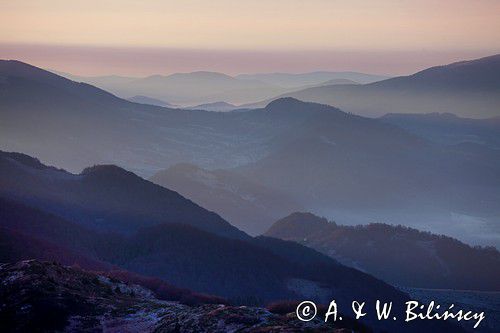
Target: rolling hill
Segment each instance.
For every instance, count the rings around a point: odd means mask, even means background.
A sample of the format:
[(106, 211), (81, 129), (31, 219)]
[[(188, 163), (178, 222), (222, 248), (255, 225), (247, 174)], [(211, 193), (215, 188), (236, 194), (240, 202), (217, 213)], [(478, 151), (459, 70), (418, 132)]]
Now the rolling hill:
[[(483, 118), (499, 116), (500, 94), (500, 55), (494, 55), (489, 57), (468, 61), (464, 61), (442, 66), (433, 67), (408, 76), (397, 77), (362, 85), (334, 85), (309, 88), (295, 92), (283, 94), (277, 97), (292, 97), (305, 101), (328, 104), (339, 108), (345, 111), (365, 116), (381, 116), (387, 113), (428, 113), (432, 112), (451, 113), (466, 117)], [(247, 107), (261, 107), (267, 104), (270, 100), (264, 102), (245, 106)]]
[(141, 95), (185, 106), (225, 101), (238, 104), (245, 103), (274, 96), (290, 90), (282, 87), (257, 80), (244, 80), (224, 74), (215, 72), (200, 71), (188, 73), (176, 73), (169, 75), (155, 75), (138, 78), (109, 76), (97, 77), (84, 77), (67, 74), (61, 74), (72, 80), (91, 84), (125, 98), (130, 96)]
[[(91, 86), (77, 83), (26, 64), (6, 61), (2, 62), (0, 88), (0, 140), (2, 149), (36, 155), (43, 161), (78, 174), (89, 165), (115, 164), (144, 177), (149, 177), (178, 163), (189, 163), (208, 171), (224, 169), (243, 179), (228, 178), (222, 182), (230, 188), (229, 180), (240, 184), (246, 180), (262, 184), (273, 193), (286, 193), (288, 200), (298, 204), (297, 209), (306, 209), (348, 224), (354, 224), (381, 221), (393, 224), (404, 223), (418, 228), (446, 234), (474, 244), (498, 244), (498, 234), (499, 168), (498, 150), (480, 142), (467, 142), (447, 146), (382, 119), (371, 119), (350, 114), (326, 105), (302, 102), (289, 98), (278, 99), (261, 109), (225, 113), (172, 109), (129, 102)], [(228, 209), (244, 217), (249, 213), (230, 202), (214, 202), (214, 210), (229, 204)], [(259, 226), (262, 233), (277, 216)], [(239, 223), (243, 229), (255, 232), (257, 228)], [(192, 198), (190, 193), (179, 188), (182, 194)], [(484, 132), (492, 143), (495, 136)], [(451, 127), (451, 132), (463, 135)], [(267, 214), (263, 208), (257, 214)]]
[[(34, 154), (49, 163), (58, 165), (73, 172), (80, 172), (84, 167), (94, 164), (115, 164), (126, 167), (144, 176), (148, 176), (171, 165), (181, 162), (190, 162), (205, 167), (230, 167), (251, 161), (263, 154), (263, 144), (274, 131), (271, 124), (259, 130), (253, 126), (252, 120), (245, 120), (246, 116), (233, 114), (226, 117), (210, 112), (171, 109), (129, 102), (88, 84), (78, 83), (19, 61), (0, 61), (0, 135), (1, 149)], [(233, 158), (227, 159), (229, 153)]]
[[(0, 294), (7, 299), (20, 288), (25, 290), (23, 294), (32, 301), (43, 295), (30, 288), (29, 281), (37, 281), (45, 298), (43, 302), (48, 306), (54, 302), (69, 311), (61, 302), (68, 295), (60, 289), (57, 301), (51, 293), (61, 281), (66, 286), (70, 283), (73, 297), (80, 292), (80, 284), (90, 288), (97, 288), (97, 282), (91, 282), (79, 273), (71, 278), (64, 273), (72, 269), (61, 267), (58, 263), (100, 271), (103, 277), (92, 280), (107, 283), (118, 283), (117, 279), (137, 284), (152, 290), (147, 293), (169, 301), (180, 301), (185, 304), (228, 303), (223, 299), (191, 292), (162, 282), (158, 277), (184, 288), (189, 287), (200, 292), (216, 292), (227, 297), (235, 304), (260, 304), (287, 299), (312, 299), (319, 303), (328, 303), (332, 296), (345, 307), (349, 306), (351, 298), (362, 298), (370, 301), (382, 297), (393, 300), (398, 310), (408, 296), (368, 275), (343, 266), (329, 258), (298, 244), (265, 237), (259, 237), (249, 242), (221, 237), (190, 227), (181, 225), (159, 225), (142, 230), (130, 237), (112, 241), (116, 234), (104, 234), (89, 230), (85, 231), (69, 221), (10, 200), (1, 201), (0, 258), (4, 263), (0, 266), (0, 274), (10, 276), (2, 286)], [(88, 251), (77, 245), (78, 251), (74, 249), (72, 244), (84, 244), (77, 239), (93, 233), (96, 237), (92, 239), (93, 249), (101, 248), (102, 252)], [(359, 322), (381, 329), (397, 329), (397, 323), (378, 323), (372, 318), (365, 318)], [(416, 323), (406, 327), (411, 332), (427, 328), (454, 328), (448, 325)], [(5, 273), (6, 268), (14, 266), (18, 268), (30, 268), (21, 275)], [(113, 288), (112, 292), (104, 291), (115, 300), (119, 300), (121, 295)], [(32, 261), (15, 264), (18, 260), (30, 260), (34, 258), (52, 263), (41, 263)], [(135, 286), (134, 293), (127, 292), (124, 296), (136, 297), (141, 288)], [(18, 298), (9, 305), (14, 306), (25, 299)], [(0, 308), (0, 316), (5, 315), (6, 307)], [(9, 289), (12, 283), (18, 283), (18, 288)], [(36, 273), (33, 280), (28, 280), (32, 273)], [(97, 256), (109, 261), (98, 261)], [(103, 301), (102, 297), (91, 297)]]
[[(237, 168), (237, 172), (248, 178), (257, 179), (273, 189), (286, 193), (304, 206), (323, 215), (335, 217), (350, 224), (367, 223), (376, 220), (397, 224), (403, 217), (406, 224), (464, 238), (472, 233), (481, 233), (477, 227), (486, 221), (487, 229), (494, 233), (498, 230), (494, 221), (499, 212), (496, 203), (500, 198), (497, 190), (500, 168), (500, 157), (497, 151), (491, 151), (487, 159), (481, 150), (469, 146), (449, 147), (433, 144), (392, 125), (382, 122), (348, 114), (329, 106), (302, 102), (289, 98), (270, 103), (265, 110), (276, 115), (297, 116), (301, 114), (307, 115), (307, 120), (274, 139), (274, 149), (257, 162)], [(468, 223), (451, 222), (452, 214), (481, 218)], [(475, 240), (492, 236), (488, 242), (496, 245), (497, 239), (487, 232), (480, 236), (476, 234)], [(454, 223), (456, 231), (450, 231), (449, 224)]]
[(382, 224), (371, 224), (364, 226), (342, 226), (309, 213), (295, 213), (275, 222), (264, 235), (294, 241), (317, 250), (347, 265), (365, 271), (394, 285), (419, 288), (500, 291), (500, 253), (495, 248), (474, 248), (449, 237), (422, 232), (407, 227)]
[[(365, 83), (377, 81), (388, 77), (352, 72), (321, 72), (297, 74), (278, 73), (266, 74), (244, 74), (233, 76), (215, 72), (202, 71), (187, 73), (176, 73), (169, 75), (154, 75), (140, 78), (115, 76), (85, 77), (54, 71), (55, 73), (75, 81), (88, 83), (113, 93), (123, 98), (138, 95), (148, 96), (150, 98), (169, 101), (171, 103), (187, 106), (216, 103), (220, 101), (225, 101), (231, 104), (241, 104), (269, 98), (283, 93), (301, 89), (312, 86), (319, 85), (331, 80), (335, 80), (331, 84), (347, 83), (352, 81)], [(158, 104), (153, 105), (168, 106)]]
[(183, 223), (190, 224), (214, 233), (241, 239), (248, 238), (248, 236), (225, 221), (215, 213), (208, 211), (183, 197), (177, 193), (144, 180), (132, 173), (112, 165), (89, 167), (78, 175), (44, 165), (35, 159), (23, 154), (0, 152), (0, 195), (23, 201), (62, 217), (92, 228), (123, 233), (131, 233), (145, 226), (163, 223)]
[(190, 107), (188, 107), (185, 109), (200, 110), (219, 112), (226, 112), (238, 109), (238, 106), (226, 102), (220, 101), (218, 102), (217, 102), (202, 104)]
[[(306, 247), (290, 242), (264, 237), (255, 238), (241, 237), (237, 229), (230, 227), (225, 236), (216, 229), (213, 233), (208, 231), (214, 224), (209, 214), (202, 210), (195, 223), (190, 224), (188, 217), (183, 224), (160, 221), (152, 219), (134, 231), (125, 233), (121, 229), (110, 232), (106, 225), (113, 222), (111, 218), (100, 220), (98, 225), (79, 221), (80, 215), (69, 214), (68, 202), (73, 202), (76, 192), (88, 190), (102, 200), (98, 193), (92, 191), (96, 183), (101, 185), (99, 192), (105, 194), (114, 193), (112, 202), (107, 201), (107, 213), (109, 217), (128, 215), (137, 219), (133, 225), (144, 221), (126, 209), (128, 195), (118, 195), (118, 191), (140, 193), (149, 201), (156, 201), (145, 188), (137, 189), (130, 185), (126, 177), (135, 177), (122, 170), (120, 179), (114, 178), (116, 170), (110, 175), (105, 173), (93, 179), (91, 187), (84, 186), (86, 173), (78, 177), (53, 168), (43, 166), (40, 162), (24, 155), (2, 153), (2, 196), (0, 208), (0, 241), (2, 261), (14, 261), (34, 258), (56, 261), (107, 270), (111, 267), (117, 267), (146, 276), (157, 277), (183, 288), (223, 296), (236, 303), (251, 304), (287, 299), (313, 299), (326, 304), (333, 295), (339, 303), (347, 307), (353, 297), (371, 300), (383, 297), (389, 298), (402, 305), (406, 298), (404, 294), (369, 275), (344, 266), (332, 259)], [(165, 201), (163, 214), (181, 214), (182, 202), (172, 198), (169, 207)], [(44, 204), (39, 187), (43, 187), (54, 194), (51, 198), (50, 205)], [(156, 195), (163, 197), (167, 190), (151, 184), (157, 190)], [(92, 199), (86, 196), (85, 206), (90, 209), (94, 206)], [(200, 208), (191, 203), (190, 209), (195, 214)], [(383, 323), (380, 327), (393, 327), (393, 323)], [(366, 322), (378, 326), (370, 317)], [(140, 207), (140, 200), (135, 196), (136, 205)], [(120, 187), (122, 183), (128, 185), (126, 190)], [(82, 209), (81, 217), (88, 211)], [(183, 218), (179, 217), (176, 222), (182, 222)], [(25, 242), (31, 245), (27, 249)]]

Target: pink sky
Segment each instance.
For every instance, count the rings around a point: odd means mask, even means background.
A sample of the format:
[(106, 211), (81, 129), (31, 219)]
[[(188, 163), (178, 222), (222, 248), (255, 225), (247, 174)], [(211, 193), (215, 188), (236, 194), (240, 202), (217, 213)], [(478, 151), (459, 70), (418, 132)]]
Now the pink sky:
[(260, 51), (201, 50), (131, 47), (102, 47), (0, 44), (0, 57), (4, 59), (17, 59), (41, 67), (81, 75), (105, 75), (112, 74), (128, 76), (145, 76), (155, 74), (165, 74), (203, 70), (215, 71), (230, 74), (269, 72), (305, 72), (325, 70), (338, 71), (357, 71), (377, 74), (400, 75), (409, 74), (432, 66), (491, 55), (494, 51), (368, 51)]
[(185, 0), (181, 1), (133, 0), (25, 0), (21, 1), (0, 1), (0, 58), (22, 60), (42, 67), (86, 75), (116, 74), (137, 76), (201, 70), (212, 70), (231, 74), (275, 71), (300, 72), (319, 70), (349, 70), (385, 74), (406, 74), (434, 65), (500, 53), (500, 0), (383, 0), (373, 1), (351, 0)]

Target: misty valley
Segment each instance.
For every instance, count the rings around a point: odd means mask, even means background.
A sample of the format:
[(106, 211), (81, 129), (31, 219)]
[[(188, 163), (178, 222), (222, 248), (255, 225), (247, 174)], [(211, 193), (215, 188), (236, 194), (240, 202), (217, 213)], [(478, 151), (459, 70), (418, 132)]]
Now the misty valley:
[[(96, 332), (348, 332), (498, 332), (500, 318), (500, 54), (429, 68), (407, 76), (392, 77), (354, 72), (271, 73), (231, 75), (204, 71), (138, 78), (114, 76), (89, 77), (46, 69), (16, 60), (0, 60), (0, 324), (9, 332)], [(354, 300), (393, 302), (394, 312), (403, 313), (407, 304), (442, 304), (443, 309), (461, 308), (470, 319), (458, 321), (443, 320), (432, 307), (420, 320), (378, 320), (374, 312), (358, 318), (349, 312), (342, 313), (345, 319), (325, 323), (323, 319), (333, 298), (341, 309), (350, 309)], [(316, 303), (318, 316), (306, 322), (299, 319), (298, 305), (305, 300)]]

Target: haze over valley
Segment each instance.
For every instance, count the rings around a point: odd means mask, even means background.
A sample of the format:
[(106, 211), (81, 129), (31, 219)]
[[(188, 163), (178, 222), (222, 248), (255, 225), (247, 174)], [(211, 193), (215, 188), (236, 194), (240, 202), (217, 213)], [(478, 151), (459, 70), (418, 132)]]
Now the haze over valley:
[[(23, 152), (37, 156), (43, 161), (76, 173), (91, 164), (115, 164), (128, 169), (176, 191), (217, 212), (240, 228), (255, 235), (263, 232), (277, 219), (298, 210), (308, 210), (347, 224), (378, 222), (407, 225), (452, 236), (474, 244), (498, 245), (498, 234), (499, 168), (498, 140), (500, 127), (496, 119), (473, 120), (451, 116), (409, 116), (390, 114), (379, 119), (363, 118), (326, 105), (304, 102), (291, 98), (280, 98), (259, 109), (235, 111), (225, 113), (176, 109), (133, 103), (86, 84), (78, 83), (21, 62), (1, 61), (0, 68), (3, 76), (2, 121), (2, 149)], [(468, 71), (478, 77), (485, 72), (498, 72), (494, 56), (486, 60), (470, 62)], [(494, 81), (488, 81), (487, 91), (493, 91)], [(443, 132), (447, 127), (454, 136)]]
[(0, 1), (0, 332), (85, 332), (204, 333), (325, 332), (342, 333), (499, 332), (500, 320), (500, 1), (350, 1), (298, 0), (74, 1)]
[[(155, 105), (163, 106), (164, 101), (171, 103), (193, 108), (201, 104), (208, 104), (225, 102), (239, 105), (273, 97), (280, 94), (317, 86), (337, 84), (350, 84), (369, 83), (385, 79), (386, 76), (368, 74), (353, 72), (315, 72), (299, 74), (278, 73), (268, 74), (244, 74), (233, 76), (221, 73), (204, 71), (185, 73), (176, 73), (169, 75), (154, 75), (141, 78), (116, 76), (84, 77), (53, 71), (74, 81), (88, 83), (108, 91), (120, 97), (127, 98), (133, 96), (145, 96), (162, 101), (153, 103)], [(208, 111), (218, 111), (218, 109), (212, 110)]]

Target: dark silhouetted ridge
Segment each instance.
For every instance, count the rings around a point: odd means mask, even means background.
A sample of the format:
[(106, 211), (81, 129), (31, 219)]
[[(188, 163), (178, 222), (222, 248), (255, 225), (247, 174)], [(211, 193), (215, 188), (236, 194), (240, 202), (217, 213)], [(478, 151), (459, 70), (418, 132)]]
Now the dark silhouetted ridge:
[(358, 268), (397, 286), (424, 288), (500, 291), (500, 253), (494, 247), (472, 247), (450, 237), (423, 232), (416, 229), (379, 223), (353, 226), (338, 225), (325, 219), (309, 213), (294, 213), (276, 222), (264, 235), (292, 241), (308, 246), (333, 258), (346, 265)]
[(266, 111), (271, 112), (284, 112), (282, 111), (290, 112), (307, 112), (328, 111), (332, 111), (343, 112), (336, 108), (328, 105), (308, 102), (304, 102), (295, 98), (289, 97), (285, 97), (274, 100), (268, 104), (265, 108)]
[[(6, 88), (9, 93), (23, 93), (16, 89), (38, 89), (42, 92), (44, 88), (47, 94), (51, 93), (68, 94), (73, 98), (79, 98), (88, 103), (111, 104), (118, 106), (125, 106), (131, 103), (123, 100), (108, 92), (86, 83), (76, 82), (42, 69), (17, 60), (0, 60), (0, 76), (6, 77)], [(52, 96), (44, 96), (48, 99)], [(62, 98), (60, 95), (56, 98)]]
[[(0, 195), (7, 195), (42, 208), (62, 217), (92, 228), (128, 233), (137, 230), (138, 228), (160, 223), (182, 223), (191, 224), (203, 230), (232, 238), (247, 239), (248, 235), (231, 225), (218, 215), (203, 208), (173, 191), (147, 181), (132, 173), (114, 165), (99, 165), (87, 168), (79, 175), (72, 174), (63, 170), (52, 169), (46, 173), (46, 167), (38, 161), (25, 155), (0, 152)], [(18, 158), (25, 161), (24, 165), (17, 162)], [(16, 156), (14, 161), (11, 156)]]
[(93, 165), (95, 166), (85, 168), (81, 173), (81, 175), (92, 177), (104, 177), (121, 178), (123, 179), (131, 177), (137, 179), (142, 179), (133, 173), (115, 165), (110, 164), (108, 165)]
[(39, 159), (30, 156), (25, 154), (14, 152), (1, 152), (0, 150), (0, 152), (4, 157), (9, 158), (18, 162), (24, 165), (32, 168), (41, 170), (44, 169), (52, 168), (41, 163)]

